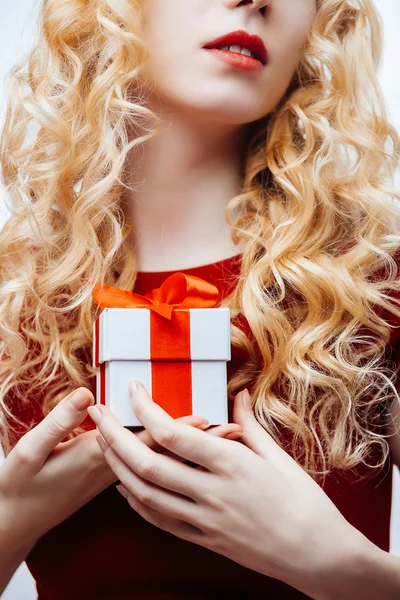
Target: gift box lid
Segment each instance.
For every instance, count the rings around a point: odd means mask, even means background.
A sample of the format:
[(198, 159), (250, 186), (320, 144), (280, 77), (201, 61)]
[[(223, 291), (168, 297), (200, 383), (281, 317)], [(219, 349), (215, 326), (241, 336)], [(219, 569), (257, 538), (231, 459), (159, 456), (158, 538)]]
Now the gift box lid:
[(177, 309), (173, 311), (171, 321), (145, 308), (105, 308), (93, 324), (93, 366), (98, 367), (103, 361), (120, 360), (219, 360), (226, 361), (231, 359), (230, 330), (230, 310), (226, 307), (206, 308)]

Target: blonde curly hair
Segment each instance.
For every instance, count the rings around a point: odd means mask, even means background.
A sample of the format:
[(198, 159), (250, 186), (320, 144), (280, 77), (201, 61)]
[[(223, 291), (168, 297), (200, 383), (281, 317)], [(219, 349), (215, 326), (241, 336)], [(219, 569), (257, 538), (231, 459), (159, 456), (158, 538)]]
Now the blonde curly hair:
[[(251, 388), (256, 419), (279, 441), (282, 428), (289, 434), (291, 455), (313, 476), (368, 463), (371, 450), (378, 447), (380, 459), (370, 466), (383, 466), (388, 454), (388, 443), (374, 416), (389, 398), (399, 400), (385, 357), (391, 328), (382, 312), (400, 316), (400, 309), (393, 293), (400, 288), (395, 255), (400, 245), (400, 210), (393, 177), (399, 162), (399, 138), (387, 119), (376, 73), (381, 51), (381, 25), (371, 0), (318, 0), (316, 18), (289, 89), (273, 112), (253, 124), (245, 165), (242, 192), (230, 201), (227, 211), (233, 241), (245, 243), (240, 277), (234, 292), (222, 302), (232, 310), (232, 344), (241, 348), (247, 359), (228, 384), (229, 398), (246, 385)], [(25, 405), (40, 397), (40, 411), (44, 416), (73, 388), (89, 385), (95, 375), (90, 359), (93, 321), (101, 311), (91, 298), (94, 281), (131, 290), (136, 282), (135, 257), (128, 242), (132, 229), (121, 202), (124, 169), (129, 154), (158, 132), (159, 118), (146, 104), (147, 91), (139, 78), (148, 52), (142, 38), (143, 0), (43, 0), (39, 40), (28, 56), (11, 70), (6, 118), (1, 137), (1, 164), (11, 215), (0, 236), (1, 273), (0, 278), (0, 433), (6, 455), (19, 425), (28, 430), (32, 425), (16, 417), (15, 398)], [(246, 335), (239, 325), (240, 318), (247, 322), (251, 335)], [(83, 433), (79, 427), (69, 437)], [(374, 276), (382, 268), (382, 278)]]

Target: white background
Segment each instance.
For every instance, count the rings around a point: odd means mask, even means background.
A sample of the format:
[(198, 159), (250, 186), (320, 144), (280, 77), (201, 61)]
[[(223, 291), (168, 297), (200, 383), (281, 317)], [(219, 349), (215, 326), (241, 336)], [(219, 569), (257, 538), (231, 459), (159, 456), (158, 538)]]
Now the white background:
[[(19, 0), (15, 2), (1, 1), (0, 11), (1, 15), (0, 22), (0, 121), (4, 118), (5, 97), (4, 92), (5, 78), (9, 69), (25, 50), (29, 49), (35, 34), (36, 16), (42, 0)], [(400, 43), (399, 39), (400, 17), (400, 5), (399, 0), (376, 0), (376, 4), (384, 20), (385, 45), (383, 62), (380, 74), (380, 78), (388, 104), (390, 117), (394, 125), (400, 130)], [(14, 576), (2, 598), (4, 600), (30, 600), (36, 598), (35, 584), (24, 562)], [(393, 502), (392, 525), (392, 537), (391, 552), (400, 555), (400, 480), (396, 468)], [(2, 201), (3, 190), (0, 183), (0, 228), (7, 218), (7, 214)]]

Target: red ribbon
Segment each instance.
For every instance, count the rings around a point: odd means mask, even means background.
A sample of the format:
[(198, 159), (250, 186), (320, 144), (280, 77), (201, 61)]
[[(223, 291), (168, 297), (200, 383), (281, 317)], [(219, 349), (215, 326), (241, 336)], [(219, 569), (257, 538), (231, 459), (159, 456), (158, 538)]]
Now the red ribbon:
[(177, 308), (209, 308), (215, 306), (218, 300), (219, 292), (216, 286), (198, 277), (179, 272), (168, 277), (160, 287), (152, 290), (144, 295), (137, 294), (133, 292), (110, 286), (96, 284), (92, 294), (94, 301), (102, 308), (146, 308), (155, 312), (170, 320), (173, 310)]

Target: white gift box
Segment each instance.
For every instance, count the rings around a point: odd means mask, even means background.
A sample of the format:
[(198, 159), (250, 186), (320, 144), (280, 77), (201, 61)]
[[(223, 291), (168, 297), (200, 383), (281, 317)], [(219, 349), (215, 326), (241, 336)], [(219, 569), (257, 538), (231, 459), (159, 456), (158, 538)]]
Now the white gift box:
[(96, 402), (110, 407), (123, 426), (143, 426), (133, 411), (128, 389), (128, 382), (132, 379), (141, 381), (154, 401), (175, 418), (191, 414), (204, 416), (212, 426), (228, 422), (227, 377), (226, 363), (231, 357), (230, 332), (230, 312), (228, 307), (216, 308), (174, 309), (170, 320), (146, 308), (105, 308), (93, 324), (93, 365), (96, 369)]

